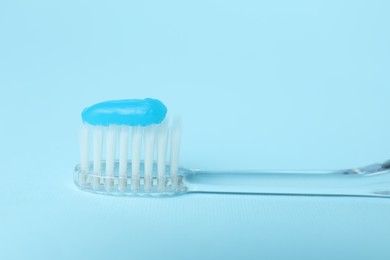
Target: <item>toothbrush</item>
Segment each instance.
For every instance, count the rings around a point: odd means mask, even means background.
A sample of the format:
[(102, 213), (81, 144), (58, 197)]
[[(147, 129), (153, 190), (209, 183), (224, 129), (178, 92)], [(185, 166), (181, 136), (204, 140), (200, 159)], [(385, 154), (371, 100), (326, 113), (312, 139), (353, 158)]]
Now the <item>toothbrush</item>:
[[(96, 104), (83, 110), (80, 146), (80, 164), (76, 165), (74, 172), (74, 182), (80, 189), (100, 194), (130, 196), (168, 196), (191, 193), (258, 194), (356, 196), (390, 197), (390, 161), (374, 164), (364, 167), (343, 170), (329, 171), (303, 171), (211, 172), (179, 168), (179, 159), (181, 132), (180, 121), (176, 118), (170, 126), (166, 117), (167, 109), (161, 101), (148, 98), (143, 100), (136, 99), (109, 101)], [(169, 165), (167, 160), (169, 147)]]

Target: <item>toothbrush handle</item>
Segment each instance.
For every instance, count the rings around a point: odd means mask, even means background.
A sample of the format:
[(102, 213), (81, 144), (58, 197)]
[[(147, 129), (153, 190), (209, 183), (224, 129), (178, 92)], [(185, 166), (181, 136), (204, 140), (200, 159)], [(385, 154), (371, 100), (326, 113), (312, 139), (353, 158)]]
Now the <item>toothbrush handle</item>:
[(183, 182), (189, 192), (226, 193), (257, 194), (275, 194), (298, 195), (328, 195), (351, 196), (367, 196), (390, 197), (390, 168), (383, 168), (384, 164), (375, 164), (362, 168), (340, 171), (318, 172), (301, 171), (297, 172), (289, 171), (270, 172), (272, 171), (256, 172), (216, 172), (192, 171), (184, 176)]

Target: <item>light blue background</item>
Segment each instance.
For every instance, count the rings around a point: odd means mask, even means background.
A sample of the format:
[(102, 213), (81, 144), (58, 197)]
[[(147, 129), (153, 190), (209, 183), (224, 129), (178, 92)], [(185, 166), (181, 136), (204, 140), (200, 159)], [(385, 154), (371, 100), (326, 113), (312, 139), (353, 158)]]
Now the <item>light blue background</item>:
[(386, 199), (271, 196), (208, 195), (200, 194), (164, 199), (103, 197), (81, 192), (72, 183), (72, 168), (78, 161), (78, 133), (81, 109), (102, 100), (150, 97), (159, 98), (167, 104), (171, 114), (182, 116), (184, 127), (181, 163), (186, 167), (208, 169), (322, 169), (358, 166), (389, 159), (390, 129), (389, 111), (390, 79), (390, 5), (388, 1), (322, 1), (316, 0), (230, 1), (36, 1), (0, 0), (0, 154), (2, 176), (0, 183), (0, 259), (385, 259), (390, 257), (389, 236), (390, 201)]

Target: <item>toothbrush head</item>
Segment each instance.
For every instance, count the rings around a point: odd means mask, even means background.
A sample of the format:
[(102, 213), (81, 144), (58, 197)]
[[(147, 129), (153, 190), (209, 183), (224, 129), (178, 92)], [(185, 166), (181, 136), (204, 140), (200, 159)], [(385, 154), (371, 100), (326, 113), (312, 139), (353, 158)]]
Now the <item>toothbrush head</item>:
[[(82, 113), (82, 123), (80, 141), (80, 164), (75, 167), (74, 176), (74, 183), (82, 189), (88, 191), (113, 195), (171, 195), (186, 191), (181, 180), (186, 170), (179, 168), (179, 156), (181, 133), (180, 121), (176, 118), (170, 126), (166, 117), (167, 109), (162, 102), (156, 99), (146, 98), (148, 99), (133, 99), (108, 101), (96, 104), (84, 109)], [(168, 146), (170, 151), (170, 162), (168, 166), (167, 162)]]

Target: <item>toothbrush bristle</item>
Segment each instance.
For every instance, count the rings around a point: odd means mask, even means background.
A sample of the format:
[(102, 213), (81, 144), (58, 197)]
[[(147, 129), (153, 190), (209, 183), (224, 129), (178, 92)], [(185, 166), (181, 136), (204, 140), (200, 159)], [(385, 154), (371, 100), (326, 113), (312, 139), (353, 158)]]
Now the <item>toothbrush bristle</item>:
[(128, 158), (128, 145), (129, 127), (127, 126), (121, 126), (120, 128), (119, 141), (119, 175), (118, 190), (122, 192), (126, 190), (127, 186), (127, 178), (128, 162), (127, 164)]
[(173, 188), (177, 188), (178, 184), (178, 178), (177, 173), (178, 175), (179, 161), (180, 146), (181, 136), (181, 123), (179, 119), (176, 119), (173, 123), (170, 138), (171, 136), (170, 143), (170, 174), (172, 178), (172, 184)]
[(142, 131), (143, 129), (139, 126), (137, 126), (132, 128), (132, 142), (131, 159), (132, 163), (131, 174), (131, 190), (133, 191), (137, 191), (139, 190), (140, 182), (140, 166), (141, 158), (140, 160), (141, 155), (142, 135)]
[(157, 138), (157, 175), (158, 187), (158, 191), (164, 191), (165, 186), (166, 162), (167, 153), (168, 135), (169, 131), (168, 130), (168, 126), (167, 121), (164, 121), (159, 127)]
[(102, 174), (102, 162), (103, 136), (103, 127), (101, 126), (94, 126), (93, 129), (93, 172), (94, 176), (92, 182), (92, 188), (95, 189), (99, 189), (100, 185), (100, 177)]
[[(110, 177), (114, 177), (116, 153), (116, 134), (117, 130), (115, 125), (110, 125), (107, 130), (106, 139), (106, 176)], [(105, 180), (105, 190), (108, 191), (112, 190), (114, 188), (114, 184), (113, 179), (109, 178), (108, 178), (106, 179)]]
[[(95, 191), (115, 192), (152, 193), (160, 193), (176, 191), (179, 189), (178, 184), (180, 134), (180, 122), (175, 119), (171, 126), (170, 131), (167, 118), (159, 124), (154, 124), (146, 126), (110, 125), (106, 126), (100, 125), (91, 125), (84, 123), (81, 130), (80, 151), (80, 162), (78, 180), (78, 185), (82, 188), (89, 189)], [(169, 143), (170, 153), (168, 153), (168, 145)], [(170, 155), (169, 161), (166, 154)], [(167, 161), (171, 162), (169, 167)]]

